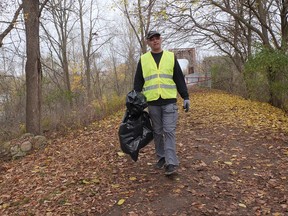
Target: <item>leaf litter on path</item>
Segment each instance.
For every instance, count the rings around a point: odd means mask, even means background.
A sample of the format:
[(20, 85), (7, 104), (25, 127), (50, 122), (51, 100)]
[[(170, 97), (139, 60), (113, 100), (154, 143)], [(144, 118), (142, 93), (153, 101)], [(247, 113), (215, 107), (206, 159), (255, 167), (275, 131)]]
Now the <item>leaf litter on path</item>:
[[(118, 140), (118, 128), (125, 110), (120, 111), (114, 115), (80, 130), (72, 131), (63, 137), (55, 138), (45, 150), (34, 153), (22, 159), (9, 162), (1, 162), (0, 177), (0, 215), (185, 215), (242, 215), (278, 215), (283, 216), (288, 214), (288, 190), (287, 185), (288, 171), (288, 118), (284, 112), (265, 103), (253, 102), (234, 95), (212, 90), (199, 91), (191, 90), (191, 110), (187, 113), (179, 109), (179, 120), (176, 133), (177, 137), (177, 149), (180, 162), (177, 175), (171, 178), (164, 177), (164, 170), (155, 170), (153, 165), (155, 161), (153, 142), (140, 151), (138, 162), (133, 162), (129, 156), (121, 152)], [(179, 107), (183, 101), (179, 98)]]

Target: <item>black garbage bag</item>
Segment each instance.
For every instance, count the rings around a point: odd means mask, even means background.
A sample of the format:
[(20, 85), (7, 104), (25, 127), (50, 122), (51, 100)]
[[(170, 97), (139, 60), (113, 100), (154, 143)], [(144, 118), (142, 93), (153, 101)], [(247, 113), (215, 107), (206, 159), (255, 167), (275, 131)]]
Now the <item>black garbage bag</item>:
[(129, 92), (126, 97), (126, 104), (127, 110), (128, 110), (130, 115), (135, 117), (141, 115), (143, 110), (147, 107), (148, 107), (148, 105), (146, 101), (146, 97), (141, 93), (134, 90), (133, 90)]
[(150, 118), (148, 113), (144, 110), (147, 106), (146, 99), (143, 94), (133, 91), (128, 93), (126, 103), (127, 109), (124, 116), (122, 123), (120, 125), (118, 133), (120, 142), (120, 146), (123, 152), (130, 155), (133, 160), (136, 161), (138, 160), (139, 150), (149, 144), (149, 142), (153, 140), (153, 131)]

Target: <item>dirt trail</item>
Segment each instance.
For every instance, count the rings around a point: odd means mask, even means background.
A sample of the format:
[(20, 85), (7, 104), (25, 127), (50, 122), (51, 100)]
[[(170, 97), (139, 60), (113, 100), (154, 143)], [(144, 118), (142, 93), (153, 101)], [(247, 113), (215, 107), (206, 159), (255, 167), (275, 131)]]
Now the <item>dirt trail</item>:
[(54, 139), (50, 146), (45, 151), (36, 153), (18, 161), (0, 164), (0, 215), (101, 215), (105, 216), (112, 215), (118, 216), (123, 215), (137, 216), (148, 215), (194, 215), (238, 215), (264, 215), (283, 216), (288, 215), (288, 133), (288, 118), (278, 110), (267, 105), (247, 101), (241, 98), (214, 91), (198, 91), (191, 94), (192, 108), (188, 114), (179, 109), (179, 122), (177, 130), (177, 150), (181, 163), (178, 170), (178, 175), (169, 178), (164, 176), (164, 170), (157, 170), (153, 169), (154, 159), (153, 142), (145, 147), (141, 152), (137, 162), (133, 162), (129, 156), (120, 153), (117, 132), (122, 113), (116, 115), (77, 132), (72, 132), (65, 137)]
[(288, 144), (272, 138), (267, 138), (265, 134), (253, 134), (242, 129), (225, 127), (207, 128), (191, 121), (185, 122), (194, 129), (190, 130), (181, 127), (178, 134), (178, 150), (181, 162), (179, 169), (179, 175), (169, 178), (165, 177), (162, 171), (155, 171), (152, 166), (147, 166), (151, 159), (144, 158), (141, 162), (132, 167), (127, 167), (126, 171), (144, 183), (138, 181), (135, 194), (127, 200), (123, 206), (116, 206), (103, 215), (202, 215), (244, 215), (288, 215), (287, 201), (288, 197), (288, 160), (283, 153)]

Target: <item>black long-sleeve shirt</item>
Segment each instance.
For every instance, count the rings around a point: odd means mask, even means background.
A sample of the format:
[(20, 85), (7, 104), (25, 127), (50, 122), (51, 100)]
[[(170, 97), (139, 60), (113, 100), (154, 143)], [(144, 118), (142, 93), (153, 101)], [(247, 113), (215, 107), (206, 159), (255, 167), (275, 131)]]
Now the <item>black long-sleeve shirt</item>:
[[(175, 82), (177, 89), (178, 92), (183, 99), (189, 99), (189, 95), (188, 92), (183, 73), (178, 61), (175, 56), (175, 62), (173, 72), (173, 81)], [(141, 92), (145, 81), (144, 80), (141, 62), (141, 60), (139, 60), (137, 67), (136, 73), (134, 79), (134, 90), (138, 92)], [(158, 100), (148, 102), (150, 106), (151, 105), (164, 105), (176, 102), (178, 100), (176, 99), (164, 99), (160, 97)], [(160, 53), (155, 53), (151, 52), (152, 55), (157, 65), (157, 67), (159, 67), (159, 63), (161, 59), (163, 52), (163, 51)]]

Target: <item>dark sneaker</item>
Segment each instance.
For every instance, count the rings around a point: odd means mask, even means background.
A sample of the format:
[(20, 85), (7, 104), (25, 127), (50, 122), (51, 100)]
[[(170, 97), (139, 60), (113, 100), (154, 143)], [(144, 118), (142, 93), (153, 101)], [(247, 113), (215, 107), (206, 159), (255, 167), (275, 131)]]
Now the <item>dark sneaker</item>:
[(159, 160), (155, 165), (155, 168), (158, 169), (162, 169), (164, 167), (165, 163), (165, 158), (164, 157), (160, 159)]
[(165, 175), (168, 176), (172, 175), (172, 174), (176, 173), (176, 166), (171, 164), (170, 164), (166, 166), (165, 169)]

